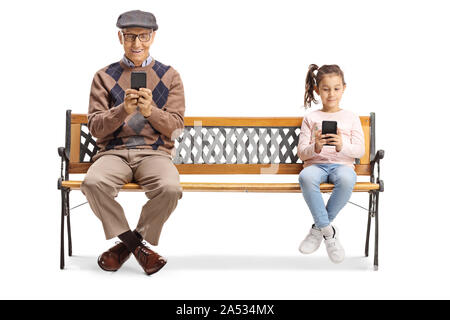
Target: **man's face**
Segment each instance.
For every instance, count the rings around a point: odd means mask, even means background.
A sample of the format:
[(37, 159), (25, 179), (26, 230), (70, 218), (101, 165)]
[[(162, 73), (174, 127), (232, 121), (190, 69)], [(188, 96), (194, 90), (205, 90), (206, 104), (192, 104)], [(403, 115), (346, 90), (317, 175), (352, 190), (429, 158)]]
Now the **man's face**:
[(121, 30), (118, 34), (120, 43), (124, 46), (125, 56), (133, 62), (135, 66), (141, 66), (144, 61), (148, 58), (150, 46), (152, 45), (155, 36), (155, 32), (151, 30), (143, 28), (129, 28)]

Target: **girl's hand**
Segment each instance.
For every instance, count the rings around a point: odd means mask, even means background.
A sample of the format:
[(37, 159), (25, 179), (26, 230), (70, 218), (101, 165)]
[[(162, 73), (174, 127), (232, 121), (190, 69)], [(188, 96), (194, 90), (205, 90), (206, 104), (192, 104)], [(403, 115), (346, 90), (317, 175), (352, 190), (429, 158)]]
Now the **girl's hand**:
[(341, 151), (343, 146), (341, 134), (340, 130), (338, 128), (337, 134), (327, 134), (323, 135), (326, 139), (326, 143), (332, 145), (333, 145), (336, 147), (336, 151), (339, 152)]
[(324, 144), (328, 142), (327, 141), (325, 138), (325, 135), (322, 135), (321, 129), (320, 131), (316, 125), (314, 129), (315, 145), (315, 151), (316, 153), (320, 153), (322, 150)]

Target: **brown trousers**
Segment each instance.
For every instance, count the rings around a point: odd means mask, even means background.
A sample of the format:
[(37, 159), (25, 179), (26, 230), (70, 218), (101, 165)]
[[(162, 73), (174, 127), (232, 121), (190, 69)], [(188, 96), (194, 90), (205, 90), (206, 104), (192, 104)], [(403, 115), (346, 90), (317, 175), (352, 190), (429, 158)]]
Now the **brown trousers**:
[(86, 197), (94, 213), (102, 221), (106, 239), (111, 239), (130, 229), (122, 207), (115, 199), (123, 185), (130, 182), (138, 183), (143, 189), (149, 201), (143, 206), (136, 230), (142, 235), (144, 239), (153, 245), (157, 245), (164, 223), (175, 209), (179, 200), (182, 196), (182, 190), (179, 179), (179, 174), (170, 155), (163, 151), (148, 149), (130, 149), (128, 150), (111, 150), (100, 153), (93, 157), (94, 162), (89, 169), (81, 186), (81, 190)]

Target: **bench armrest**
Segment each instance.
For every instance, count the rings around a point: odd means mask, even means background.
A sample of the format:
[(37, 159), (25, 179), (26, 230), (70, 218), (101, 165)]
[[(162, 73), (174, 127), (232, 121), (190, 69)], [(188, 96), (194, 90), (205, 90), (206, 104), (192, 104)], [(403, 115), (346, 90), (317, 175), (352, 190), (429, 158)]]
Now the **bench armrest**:
[(68, 179), (68, 171), (69, 157), (64, 147), (59, 147), (58, 150), (58, 154), (61, 158), (61, 174), (59, 179), (58, 180), (58, 189), (61, 189), (61, 182)]
[(68, 156), (64, 147), (59, 147), (58, 149), (58, 153), (61, 158), (63, 158), (62, 160), (66, 161), (69, 160)]
[(379, 163), (380, 160), (384, 158), (384, 152), (385, 154), (384, 150), (378, 150), (375, 155), (373, 159), (370, 162), (371, 166), (372, 165), (376, 162)]
[[(371, 182), (375, 182), (379, 184), (380, 186), (379, 192), (383, 192), (384, 190), (384, 181), (380, 179), (380, 160), (384, 158), (385, 153), (384, 150), (378, 150), (373, 158), (370, 162), (371, 172)], [(375, 164), (377, 167), (377, 175), (375, 178)]]

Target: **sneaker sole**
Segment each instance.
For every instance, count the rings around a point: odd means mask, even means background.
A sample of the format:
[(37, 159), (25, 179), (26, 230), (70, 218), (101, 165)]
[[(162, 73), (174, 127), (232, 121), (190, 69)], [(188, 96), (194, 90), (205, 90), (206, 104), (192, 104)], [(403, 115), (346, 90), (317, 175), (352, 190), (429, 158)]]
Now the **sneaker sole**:
[(299, 247), (299, 252), (303, 254), (311, 254), (317, 251), (319, 248), (316, 249), (310, 252), (308, 252), (302, 251)]

